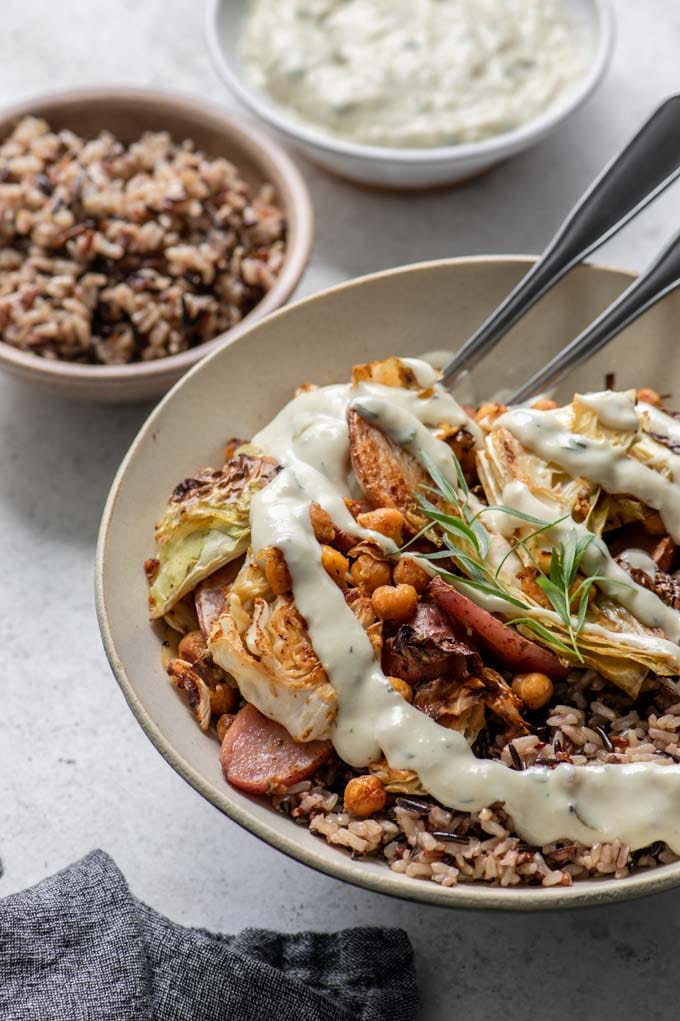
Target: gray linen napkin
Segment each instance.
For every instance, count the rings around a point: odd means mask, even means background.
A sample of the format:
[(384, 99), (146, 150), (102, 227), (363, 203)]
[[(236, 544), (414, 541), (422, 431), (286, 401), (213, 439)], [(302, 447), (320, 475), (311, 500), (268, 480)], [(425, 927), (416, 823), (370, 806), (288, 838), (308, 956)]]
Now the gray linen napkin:
[(25, 891), (0, 901), (0, 1018), (5, 1021), (270, 1021), (413, 1021), (417, 999), (412, 950), (406, 933), (396, 929), (352, 929), (331, 934), (303, 933), (291, 935), (252, 929), (233, 937), (178, 926), (134, 899), (114, 862), (103, 851), (95, 851), (60, 873)]

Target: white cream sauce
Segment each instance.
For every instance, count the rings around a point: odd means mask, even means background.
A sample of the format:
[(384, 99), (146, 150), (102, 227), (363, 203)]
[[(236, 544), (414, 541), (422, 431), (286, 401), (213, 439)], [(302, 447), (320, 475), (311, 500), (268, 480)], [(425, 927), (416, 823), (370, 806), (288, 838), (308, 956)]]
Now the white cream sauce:
[[(593, 438), (573, 433), (566, 422), (564, 409), (545, 411), (521, 407), (509, 410), (497, 420), (496, 426), (506, 428), (527, 449), (547, 461), (557, 465), (574, 478), (584, 477), (602, 487), (606, 493), (633, 496), (659, 511), (666, 528), (676, 543), (680, 543), (680, 457), (664, 450), (664, 461), (674, 470), (671, 479), (631, 456), (625, 446), (616, 444), (607, 438)], [(615, 402), (609, 395), (595, 394), (589, 396), (590, 405), (606, 428), (624, 429), (628, 431), (639, 428), (640, 423), (632, 393), (625, 402), (626, 395), (618, 394)], [(658, 411), (657, 415), (676, 426), (673, 420)]]
[(620, 555), (620, 559), (626, 562), (632, 568), (644, 571), (652, 580), (657, 572), (657, 566), (654, 560), (643, 550), (636, 548), (631, 548), (623, 551)]
[[(496, 761), (476, 759), (462, 735), (444, 728), (399, 697), (383, 675), (364, 630), (321, 565), (320, 550), (309, 519), (309, 506), (314, 500), (331, 511), (341, 526), (357, 531), (342, 502), (349, 470), (349, 448), (345, 416), (350, 401), (362, 401), (379, 415), (380, 423), (402, 435), (408, 427), (416, 442), (422, 426), (439, 424), (442, 418), (432, 408), (453, 407), (442, 390), (430, 404), (411, 393), (363, 383), (360, 387), (330, 387), (297, 396), (255, 440), (285, 466), (276, 478), (254, 497), (251, 514), (253, 543), (256, 548), (274, 543), (282, 550), (291, 573), (296, 603), (307, 622), (314, 648), (336, 690), (339, 707), (332, 740), (340, 756), (355, 767), (365, 767), (384, 753), (392, 767), (414, 770), (432, 796), (456, 810), (476, 811), (497, 801), (504, 803), (519, 833), (532, 843), (541, 844), (562, 838), (591, 842), (619, 838), (637, 849), (661, 838), (680, 853), (680, 767), (651, 763), (578, 767), (561, 765), (553, 769), (534, 767), (519, 773)], [(508, 497), (524, 505), (525, 494), (508, 492)]]
[(243, 63), (252, 81), (291, 116), (332, 135), (366, 144), (401, 147), (430, 147), (478, 141), (517, 128), (545, 110), (583, 71), (582, 44), (562, 0), (250, 0), (244, 21), (240, 46)]
[[(661, 628), (665, 634), (675, 645), (672, 654), (677, 660), (680, 669), (680, 650), (676, 647), (680, 639), (680, 613), (668, 606), (654, 593), (634, 583), (630, 576), (612, 557), (604, 542), (595, 536), (583, 555), (580, 568), (584, 574), (590, 576), (594, 575), (607, 579), (597, 584), (612, 599), (628, 609), (637, 619), (650, 628)], [(558, 509), (535, 497), (527, 485), (517, 479), (503, 488), (503, 505), (533, 516), (545, 522), (555, 521)], [(575, 531), (580, 538), (591, 534), (587, 528), (571, 519), (559, 521), (546, 533), (556, 544), (564, 540), (570, 531)], [(649, 641), (653, 644), (658, 640), (650, 637)]]

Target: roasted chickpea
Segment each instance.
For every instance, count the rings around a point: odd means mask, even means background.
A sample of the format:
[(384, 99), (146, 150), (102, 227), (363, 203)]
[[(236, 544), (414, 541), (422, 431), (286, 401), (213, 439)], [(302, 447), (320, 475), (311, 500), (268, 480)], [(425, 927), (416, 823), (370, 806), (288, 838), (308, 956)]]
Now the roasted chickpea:
[(225, 683), (218, 683), (215, 687), (210, 689), (210, 700), (211, 714), (221, 716), (232, 712), (236, 705), (238, 698), (236, 689)]
[(178, 651), (179, 657), (193, 665), (201, 659), (207, 652), (207, 644), (205, 638), (200, 630), (188, 632), (182, 639), (179, 644)]
[(344, 589), (347, 584), (347, 576), (349, 568), (349, 561), (343, 554), (329, 546), (323, 545), (321, 557), (322, 564), (327, 573), (339, 587)]
[(547, 411), (556, 409), (559, 406), (557, 402), (548, 398), (540, 398), (532, 403), (531, 407), (536, 410), (543, 411)]
[(364, 775), (350, 779), (344, 791), (344, 807), (347, 812), (360, 817), (368, 817), (383, 809), (387, 800), (387, 794), (381, 781), (378, 777), (371, 775)]
[(547, 675), (539, 672), (531, 672), (526, 674), (519, 674), (514, 677), (512, 683), (512, 689), (530, 710), (537, 710), (544, 707), (550, 700), (554, 691), (553, 683)]
[(275, 547), (267, 547), (263, 552), (263, 570), (268, 583), (275, 595), (287, 595), (292, 589), (292, 580), (283, 555), (279, 549)]
[(485, 403), (480, 406), (475, 414), (475, 418), (478, 423), (484, 423), (489, 425), (508, 410), (506, 405), (495, 403)]
[(344, 502), (347, 508), (355, 519), (356, 520), (360, 514), (368, 512), (372, 509), (370, 505), (366, 500), (356, 500), (349, 498), (344, 498)]
[(350, 574), (353, 582), (363, 592), (370, 595), (380, 586), (390, 586), (392, 578), (390, 563), (378, 560), (368, 554), (361, 554), (352, 565)]
[(327, 545), (332, 544), (335, 537), (336, 531), (329, 514), (319, 504), (312, 504), (310, 511), (310, 518), (316, 539), (319, 543)]
[(219, 717), (216, 723), (216, 730), (219, 741), (222, 742), (227, 731), (234, 721), (236, 716), (232, 714), (224, 714)]
[(361, 527), (378, 532), (390, 538), (399, 546), (403, 544), (403, 531), (405, 523), (403, 515), (395, 508), (383, 508), (358, 515), (357, 522)]
[(399, 678), (392, 676), (387, 676), (387, 680), (390, 684), (407, 702), (411, 703), (413, 700), (413, 690), (407, 682)]
[(550, 567), (552, 559), (552, 550), (541, 550), (535, 553), (536, 562), (542, 573), (548, 575), (550, 571)]
[(374, 591), (371, 598), (374, 611), (380, 619), (398, 622), (405, 620), (412, 615), (418, 602), (418, 594), (413, 586), (409, 584), (400, 584), (396, 586), (381, 586)]
[(658, 407), (662, 405), (662, 397), (658, 392), (650, 388), (641, 388), (637, 390), (637, 400)]
[(420, 594), (424, 593), (428, 587), (431, 579), (428, 573), (413, 557), (405, 556), (400, 559), (395, 568), (393, 575), (395, 583), (400, 584), (406, 584), (410, 585)]

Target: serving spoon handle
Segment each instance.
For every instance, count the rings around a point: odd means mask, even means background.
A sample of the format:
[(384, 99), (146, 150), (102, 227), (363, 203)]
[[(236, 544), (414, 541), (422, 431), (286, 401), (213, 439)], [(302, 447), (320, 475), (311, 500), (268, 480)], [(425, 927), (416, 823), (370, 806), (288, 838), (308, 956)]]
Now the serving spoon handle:
[(639, 277), (586, 329), (508, 398), (507, 402), (513, 404), (520, 403), (557, 384), (565, 374), (583, 363), (609, 343), (614, 337), (665, 296), (680, 285), (680, 231), (646, 271)]
[(444, 367), (442, 382), (449, 387), (454, 386), (463, 373), (475, 367), (482, 359), (543, 295), (572, 268), (618, 231), (652, 201), (680, 175), (680, 95), (675, 95), (664, 102), (651, 116), (621, 153), (609, 163), (567, 217), (541, 257), (508, 296)]

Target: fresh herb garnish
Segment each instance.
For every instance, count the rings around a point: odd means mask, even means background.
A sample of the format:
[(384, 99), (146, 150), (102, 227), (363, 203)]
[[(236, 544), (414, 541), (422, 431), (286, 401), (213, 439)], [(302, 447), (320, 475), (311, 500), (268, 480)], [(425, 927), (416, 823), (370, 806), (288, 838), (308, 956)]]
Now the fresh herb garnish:
[[(543, 642), (583, 663), (583, 657), (578, 646), (578, 638), (585, 624), (592, 586), (600, 581), (611, 581), (599, 576), (592, 576), (576, 581), (583, 558), (595, 537), (591, 534), (582, 535), (574, 526), (551, 553), (549, 573), (544, 574), (527, 545), (531, 540), (571, 518), (570, 513), (549, 522), (502, 505), (486, 506), (474, 512), (470, 506), (470, 491), (458, 459), (451, 453), (458, 485), (454, 486), (427, 454), (422, 452), (421, 459), (435, 486), (425, 488), (454, 510), (452, 514), (422, 494), (416, 495), (419, 506), (429, 523), (418, 534), (417, 539), (437, 525), (444, 549), (419, 555), (431, 562), (433, 569), (448, 581), (466, 586), (527, 611), (531, 606), (506, 591), (499, 581), (500, 571), (510, 555), (521, 545), (530, 558), (537, 572), (536, 582), (545, 594), (552, 608), (567, 631), (570, 643), (563, 642), (531, 615), (521, 615), (507, 622), (532, 630)], [(501, 512), (521, 521), (539, 526), (507, 552), (494, 572), (486, 563), (491, 539), (481, 520), (483, 513), (491, 511)], [(437, 565), (440, 560), (452, 561), (468, 577), (462, 578)]]
[[(592, 585), (600, 578), (594, 577), (586, 578), (576, 585), (576, 580), (583, 557), (594, 538), (592, 534), (580, 535), (576, 529), (571, 529), (557, 548), (552, 549), (548, 576), (538, 568), (536, 581), (567, 630), (572, 651), (581, 663), (583, 659), (578, 646), (577, 639), (584, 626)], [(572, 612), (572, 605), (577, 609), (574, 615)]]

